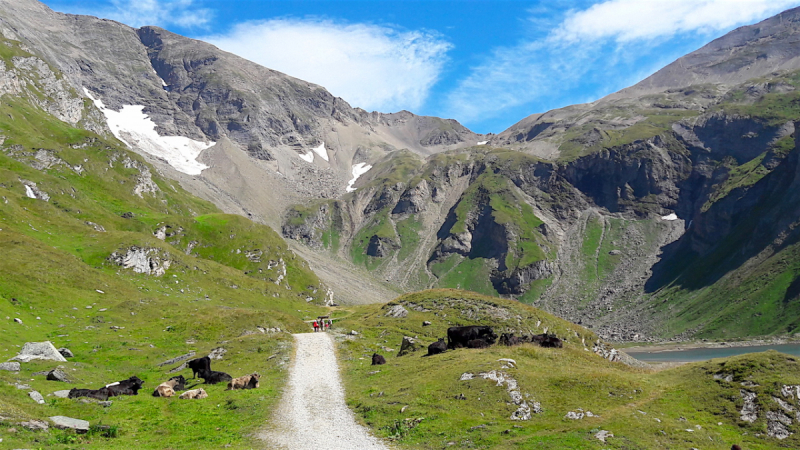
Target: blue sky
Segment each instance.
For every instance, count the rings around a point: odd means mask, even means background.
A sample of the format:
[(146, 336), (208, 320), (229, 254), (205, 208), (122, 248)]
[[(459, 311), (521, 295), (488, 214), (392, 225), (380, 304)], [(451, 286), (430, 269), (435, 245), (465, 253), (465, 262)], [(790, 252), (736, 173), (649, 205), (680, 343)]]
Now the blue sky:
[(211, 42), (221, 48), (271, 68), (323, 86), (352, 105), (371, 111), (393, 112), (405, 109), (418, 114), (454, 118), (478, 133), (499, 132), (528, 115), (576, 103), (590, 102), (637, 82), (677, 58), (739, 26), (751, 24), (800, 4), (800, 0), (646, 0), (452, 1), (448, 0), (364, 1), (318, 0), (43, 0), (54, 10), (114, 19), (134, 27), (156, 25), (186, 36)]

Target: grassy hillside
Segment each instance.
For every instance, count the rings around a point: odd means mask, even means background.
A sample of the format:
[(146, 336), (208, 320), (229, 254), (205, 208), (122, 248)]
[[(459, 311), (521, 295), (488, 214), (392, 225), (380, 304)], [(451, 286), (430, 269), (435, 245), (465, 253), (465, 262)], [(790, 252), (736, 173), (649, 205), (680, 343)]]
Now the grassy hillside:
[[(343, 331), (358, 330), (360, 335), (344, 337), (340, 345), (350, 406), (376, 434), (394, 441), (399, 448), (427, 449), (442, 448), (631, 449), (680, 448), (729, 449), (734, 442), (748, 449), (796, 448), (799, 443), (795, 435), (783, 440), (767, 437), (766, 411), (781, 410), (771, 396), (782, 398), (781, 387), (800, 383), (800, 363), (793, 357), (773, 352), (716, 360), (657, 372), (611, 362), (584, 348), (583, 341), (591, 348), (595, 334), (536, 309), (517, 303), (462, 291), (434, 290), (403, 296), (384, 306), (359, 307), (338, 324)], [(554, 332), (567, 340), (563, 349), (547, 349), (528, 344), (508, 348), (497, 346), (482, 350), (460, 349), (425, 358), (425, 350), (400, 357), (396, 356), (403, 335), (417, 337), (425, 346), (445, 334), (448, 325), (491, 324), (498, 330), (512, 329)], [(516, 380), (520, 394), (529, 403), (539, 402), (542, 412), (533, 414), (530, 420), (511, 420), (515, 409), (506, 385), (478, 377), (461, 382), (462, 374), (499, 371)], [(759, 417), (753, 424), (740, 420), (742, 382), (758, 396)], [(406, 318), (385, 317), (389, 308), (399, 303), (409, 311)], [(370, 366), (373, 351), (386, 356), (387, 365)], [(603, 429), (614, 434), (604, 444), (594, 436)], [(577, 420), (566, 418), (568, 412), (593, 414)], [(499, 359), (512, 358), (516, 364), (512, 368)], [(798, 426), (794, 420), (788, 429), (796, 433)], [(422, 320), (429, 320), (433, 325), (422, 327)], [(796, 407), (796, 398), (785, 400)]]
[[(306, 330), (302, 320), (316, 316), (326, 291), (304, 261), (294, 255), (275, 231), (238, 216), (221, 214), (213, 205), (189, 195), (175, 183), (161, 177), (141, 157), (122, 148), (117, 141), (71, 127), (21, 100), (4, 96), (0, 105), (0, 212), (0, 320), (4, 321), (0, 335), (0, 361), (14, 357), (25, 342), (49, 340), (58, 347), (68, 347), (76, 356), (65, 363), (45, 362), (23, 363), (21, 373), (0, 371), (0, 437), (8, 448), (183, 448), (189, 440), (193, 448), (252, 448), (251, 434), (268, 419), (282, 383), (292, 341), (287, 332)], [(155, 398), (149, 394), (179, 363), (157, 366), (162, 362), (194, 350), (199, 357), (220, 346), (228, 352), (211, 366), (236, 376), (261, 372), (261, 390), (226, 392), (223, 385), (206, 387), (211, 398), (197, 401)], [(52, 397), (54, 391), (75, 387), (96, 388), (135, 375), (146, 381), (139, 397), (116, 397), (106, 409), (94, 403)], [(23, 420), (44, 418), (65, 415), (112, 427), (114, 438), (95, 433), (81, 436), (62, 431), (32, 432), (17, 424)], [(149, 268), (165, 269), (163, 275), (138, 273), (115, 262), (111, 254), (126, 255), (133, 247), (147, 251)], [(37, 372), (62, 366), (73, 383), (50, 382)], [(45, 405), (37, 404), (27, 396), (32, 388), (46, 397)], [(16, 389), (16, 383), (28, 384), (30, 388)]]

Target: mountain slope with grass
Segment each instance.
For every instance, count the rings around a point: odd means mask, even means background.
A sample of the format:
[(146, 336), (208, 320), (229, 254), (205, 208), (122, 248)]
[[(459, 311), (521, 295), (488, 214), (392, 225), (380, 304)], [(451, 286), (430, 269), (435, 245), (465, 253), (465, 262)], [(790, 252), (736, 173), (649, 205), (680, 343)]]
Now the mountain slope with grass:
[[(609, 361), (594, 352), (594, 333), (517, 302), (452, 290), (433, 290), (403, 296), (388, 304), (350, 308), (340, 327), (356, 330), (359, 334), (342, 336), (339, 342), (350, 405), (376, 435), (393, 441), (398, 448), (428, 449), (453, 447), (466, 448), (609, 449), (690, 448), (729, 449), (734, 443), (748, 449), (796, 448), (798, 364), (797, 358), (775, 352), (738, 356), (659, 371)], [(448, 325), (489, 324), (496, 332), (539, 333), (546, 330), (564, 338), (564, 348), (542, 348), (532, 343), (511, 347), (498, 345), (483, 349), (458, 349), (426, 357), (425, 346), (444, 336)], [(399, 357), (397, 350), (404, 335), (414, 337), (423, 348)], [(386, 356), (386, 365), (370, 366), (373, 352)], [(398, 305), (408, 311), (406, 316), (396, 314)], [(531, 414), (519, 414), (524, 404)]]
[[(14, 357), (25, 342), (51, 341), (56, 347), (68, 347), (75, 356), (66, 362), (36, 361), (21, 364), (21, 371), (0, 371), (0, 439), (9, 447), (74, 448), (182, 447), (191, 428), (193, 447), (252, 448), (250, 434), (260, 427), (278, 398), (291, 348), (290, 333), (307, 329), (303, 320), (318, 316), (320, 305), (331, 299), (328, 289), (273, 229), (236, 215), (225, 214), (209, 202), (196, 198), (116, 140), (65, 122), (64, 106), (74, 107), (86, 121), (98, 112), (74, 90), (57, 90), (63, 96), (51, 96), (64, 76), (13, 41), (0, 42), (1, 72), (8, 82), (0, 99), (0, 257), (0, 316), (4, 322), (0, 336), (0, 361)], [(184, 354), (202, 356), (215, 349), (224, 349), (222, 359), (213, 361), (212, 367), (238, 376), (258, 372), (262, 374), (260, 390), (224, 392), (225, 385), (207, 386), (209, 401), (156, 398), (149, 395), (181, 362), (162, 364)], [(146, 382), (138, 397), (114, 397), (110, 406), (52, 396), (55, 391), (76, 387), (96, 389), (136, 374)], [(95, 428), (86, 436), (58, 430), (32, 431), (18, 423), (62, 415), (88, 420)], [(60, 366), (71, 382), (47, 381), (43, 373)], [(44, 395), (45, 403), (38, 404), (28, 396), (34, 390)], [(177, 371), (188, 377), (191, 371)]]

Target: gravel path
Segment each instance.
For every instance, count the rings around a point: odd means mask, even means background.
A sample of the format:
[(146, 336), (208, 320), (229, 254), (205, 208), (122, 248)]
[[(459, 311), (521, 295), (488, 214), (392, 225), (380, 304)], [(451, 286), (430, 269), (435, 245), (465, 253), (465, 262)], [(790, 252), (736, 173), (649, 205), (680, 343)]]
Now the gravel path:
[(289, 450), (306, 450), (310, 448), (320, 447), (329, 450), (351, 450), (355, 449), (374, 450), (388, 450), (389, 448), (378, 439), (370, 435), (367, 429), (357, 423), (352, 412), (346, 406), (343, 387), (339, 375), (333, 340), (327, 332), (295, 334), (296, 350), (295, 358), (289, 372), (289, 380), (279, 406), (272, 419), (272, 428), (260, 435), (271, 447)]

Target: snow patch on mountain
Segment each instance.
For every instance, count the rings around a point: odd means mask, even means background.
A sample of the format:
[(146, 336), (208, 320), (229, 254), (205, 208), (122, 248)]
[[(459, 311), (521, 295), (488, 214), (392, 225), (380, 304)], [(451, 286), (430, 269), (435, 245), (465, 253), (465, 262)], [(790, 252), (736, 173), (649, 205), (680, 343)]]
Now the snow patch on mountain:
[(357, 179), (362, 175), (370, 170), (372, 166), (365, 163), (359, 163), (352, 166), (352, 172), (353, 178), (350, 180), (346, 189), (347, 192), (352, 192), (356, 190), (353, 186)]
[(191, 175), (198, 175), (208, 167), (196, 160), (202, 151), (216, 144), (212, 141), (203, 142), (180, 136), (161, 136), (155, 130), (156, 124), (143, 112), (144, 106), (140, 105), (123, 105), (120, 111), (114, 111), (106, 107), (102, 101), (93, 97), (89, 90), (84, 87), (84, 92), (94, 103), (97, 108), (105, 115), (108, 125), (115, 137), (130, 147), (139, 149), (147, 153), (165, 160), (174, 168), (179, 171)]
[(326, 161), (330, 161), (325, 146), (324, 142), (322, 142), (319, 147), (318, 147), (311, 149), (323, 159)]
[(313, 163), (314, 155), (315, 154), (311, 151), (307, 152), (309, 153), (297, 155), (302, 159), (306, 161), (306, 162)]
[(674, 213), (671, 213), (671, 214), (664, 216), (661, 217), (662, 220), (671, 221), (678, 220), (678, 216)]

